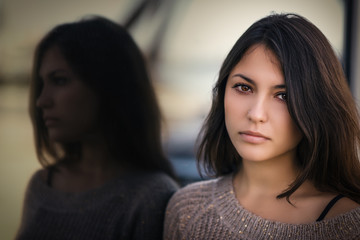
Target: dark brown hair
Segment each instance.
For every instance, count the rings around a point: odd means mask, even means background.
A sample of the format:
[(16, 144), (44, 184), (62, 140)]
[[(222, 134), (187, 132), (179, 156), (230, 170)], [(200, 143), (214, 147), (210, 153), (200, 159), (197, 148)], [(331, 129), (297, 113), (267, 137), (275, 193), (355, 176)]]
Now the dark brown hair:
[(66, 159), (75, 159), (80, 157), (79, 143), (54, 143), (50, 141), (46, 127), (42, 118), (41, 109), (36, 107), (36, 101), (42, 91), (42, 82), (39, 75), (41, 62), (46, 51), (53, 46), (57, 46), (74, 72), (79, 75), (84, 82), (93, 89), (99, 98), (100, 104), (100, 116), (101, 126), (111, 155), (122, 161), (129, 161), (125, 164), (138, 168), (164, 171), (173, 177), (173, 170), (168, 160), (164, 155), (161, 142), (161, 114), (152, 84), (146, 66), (143, 56), (135, 42), (123, 27), (103, 17), (97, 16), (91, 16), (76, 22), (61, 24), (52, 29), (39, 43), (35, 52), (30, 94), (30, 113), (34, 129), (36, 150), (40, 163), (45, 167)]
[(198, 166), (203, 167), (208, 174), (218, 176), (237, 171), (241, 166), (242, 160), (229, 139), (224, 120), (224, 96), (227, 79), (230, 72), (241, 59), (246, 51), (255, 44), (262, 44), (276, 55), (280, 63), (285, 79), (288, 109), (293, 120), (304, 136), (297, 149), (297, 162), (301, 171), (291, 186), (278, 196), (288, 198), (306, 180), (311, 180), (320, 191), (340, 193), (360, 203), (360, 164), (358, 155), (360, 135), (359, 122), (359, 117), (356, 106), (348, 86), (340, 63), (327, 39), (316, 26), (303, 17), (295, 14), (273, 14), (257, 21), (239, 38), (225, 59), (219, 73), (219, 77), (213, 90), (213, 100), (210, 112), (199, 135)]

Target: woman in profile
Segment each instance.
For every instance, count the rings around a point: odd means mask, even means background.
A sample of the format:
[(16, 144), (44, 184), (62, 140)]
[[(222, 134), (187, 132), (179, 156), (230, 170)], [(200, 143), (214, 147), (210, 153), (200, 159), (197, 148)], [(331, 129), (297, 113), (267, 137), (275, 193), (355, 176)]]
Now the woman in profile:
[(311, 239), (323, 240), (336, 239), (360, 239), (360, 164), (358, 155), (360, 140), (359, 117), (356, 106), (346, 82), (341, 66), (328, 41), (318, 28), (301, 16), (294, 14), (274, 14), (255, 22), (237, 41), (226, 58), (220, 70), (219, 77), (214, 89), (212, 107), (201, 132), (198, 154), (199, 164), (218, 178), (189, 185), (175, 193), (168, 205), (165, 220), (164, 239), (172, 239)]
[(163, 153), (161, 141), (161, 114), (143, 57), (138, 47), (124, 28), (103, 17), (90, 17), (82, 20), (57, 26), (48, 33), (37, 46), (34, 58), (33, 74), (31, 82), (30, 111), (35, 137), (36, 153), (43, 168), (34, 174), (27, 188), (21, 225), (16, 239), (161, 239), (165, 207), (171, 195), (176, 191), (177, 187), (171, 165)]

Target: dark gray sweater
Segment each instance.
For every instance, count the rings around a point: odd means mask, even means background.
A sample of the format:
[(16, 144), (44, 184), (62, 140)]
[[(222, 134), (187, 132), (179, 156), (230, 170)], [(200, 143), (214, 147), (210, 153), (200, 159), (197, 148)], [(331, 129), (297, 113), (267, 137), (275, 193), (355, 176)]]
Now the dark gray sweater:
[(162, 239), (164, 214), (167, 202), (171, 196), (178, 188), (177, 184), (167, 175), (160, 173), (130, 174), (116, 179), (99, 188), (82, 193), (65, 193), (57, 191), (49, 187), (40, 176), (41, 169), (33, 175), (26, 192), (22, 221), (16, 239), (20, 240), (25, 239), (52, 239), (73, 239), (80, 240), (99, 239), (103, 240), (110, 239)]

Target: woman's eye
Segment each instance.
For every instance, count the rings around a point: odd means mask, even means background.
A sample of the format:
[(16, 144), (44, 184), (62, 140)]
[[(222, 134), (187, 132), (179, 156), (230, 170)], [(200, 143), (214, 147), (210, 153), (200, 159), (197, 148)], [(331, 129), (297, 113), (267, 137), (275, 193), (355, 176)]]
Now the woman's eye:
[(287, 101), (287, 94), (285, 93), (280, 93), (276, 95), (276, 97), (283, 101)]
[(54, 77), (53, 79), (53, 83), (56, 85), (63, 85), (69, 80), (65, 77)]
[(233, 87), (236, 89), (241, 92), (246, 92), (244, 93), (249, 92), (251, 91), (251, 88), (248, 86), (244, 84), (237, 84)]

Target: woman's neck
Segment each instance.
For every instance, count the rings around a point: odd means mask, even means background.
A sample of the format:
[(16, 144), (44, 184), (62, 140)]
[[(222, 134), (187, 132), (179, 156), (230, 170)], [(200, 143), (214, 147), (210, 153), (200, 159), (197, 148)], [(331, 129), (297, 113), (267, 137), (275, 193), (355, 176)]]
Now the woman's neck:
[(264, 218), (277, 221), (297, 224), (302, 223), (307, 223), (315, 221), (331, 196), (327, 194), (323, 194), (316, 190), (313, 184), (309, 181), (305, 181), (290, 197), (291, 204), (284, 198), (278, 199), (277, 196), (287, 190), (296, 178), (299, 170), (295, 166), (292, 161), (278, 159), (275, 161), (267, 161), (257, 162), (244, 160), (241, 169), (235, 176), (233, 180), (233, 185), (236, 198), (243, 207), (253, 213)]
[(54, 188), (66, 192), (80, 192), (101, 186), (108, 181), (115, 178), (123, 172), (123, 169), (119, 160), (113, 158), (109, 151), (105, 142), (102, 138), (97, 138), (93, 137), (81, 142), (81, 150), (80, 159), (73, 161), (68, 161), (58, 167), (60, 168), (53, 177)]
[(277, 159), (273, 160), (259, 162), (243, 160), (242, 167), (236, 175), (234, 179), (234, 184), (238, 191), (238, 196), (245, 196), (249, 194), (258, 194), (272, 196), (276, 196), (280, 194), (289, 187), (290, 184), (297, 178), (298, 170), (295, 165), (294, 161), (290, 161), (285, 159)]
[(108, 166), (110, 162), (114, 161), (106, 145), (104, 141), (98, 140), (94, 140), (96, 141), (83, 141), (81, 145), (81, 154), (80, 161), (78, 162), (82, 169), (90, 171), (101, 171)]

